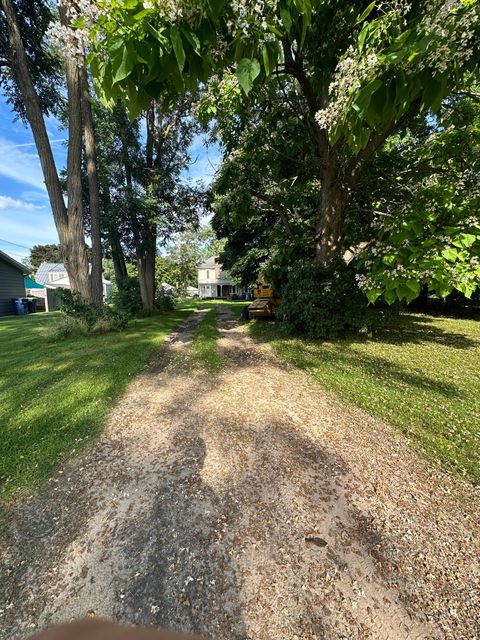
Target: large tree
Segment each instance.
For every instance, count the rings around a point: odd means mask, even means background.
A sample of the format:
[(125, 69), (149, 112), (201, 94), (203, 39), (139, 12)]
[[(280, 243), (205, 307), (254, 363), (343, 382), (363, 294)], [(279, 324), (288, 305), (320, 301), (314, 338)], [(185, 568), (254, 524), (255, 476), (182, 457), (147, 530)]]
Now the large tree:
[(179, 92), (234, 64), (238, 82), (246, 94), (274, 74), (290, 96), (294, 92), (295, 109), (316, 154), (317, 175), (321, 187), (313, 234), (317, 262), (327, 265), (341, 249), (346, 211), (367, 166), (386, 140), (418, 113), (438, 109), (443, 98), (468, 84), (477, 73), (480, 51), (478, 40), (480, 20), (478, 0), (383, 1), (281, 0), (259, 2), (246, 0), (234, 5), (223, 1), (167, 4), (133, 0), (120, 8), (105, 0), (99, 6), (100, 14), (93, 30), (95, 54), (92, 58), (92, 70), (107, 101), (123, 94), (133, 110), (141, 109), (150, 96)]
[(95, 110), (98, 137), (104, 142), (98, 156), (100, 195), (103, 205), (102, 224), (110, 249), (118, 281), (122, 278), (125, 265), (123, 256), (125, 252), (135, 257), (144, 310), (153, 310), (155, 293), (155, 259), (158, 246), (165, 246), (173, 235), (198, 219), (203, 207), (203, 191), (181, 180), (181, 173), (189, 164), (188, 148), (198, 128), (191, 116), (191, 99), (184, 97), (172, 103), (164, 100), (152, 101), (147, 110), (131, 122), (120, 100), (110, 111), (97, 105)]
[[(1, 0), (3, 38), (8, 41), (7, 56), (9, 75), (6, 87), (9, 98), (30, 125), (38, 153), (60, 242), (61, 252), (73, 289), (79, 292), (85, 300), (101, 300), (101, 265), (98, 232), (92, 235), (94, 254), (93, 289), (87, 255), (82, 203), (81, 168), (83, 127), (82, 112), (82, 90), (84, 119), (88, 114), (87, 86), (83, 79), (83, 51), (69, 26), (71, 21), (71, 7), (68, 0), (59, 0), (60, 23), (57, 27), (57, 33), (63, 37), (65, 57), (64, 61), (67, 95), (68, 143), (67, 170), (67, 207), (45, 124), (44, 109), (51, 107), (51, 97), (48, 88), (48, 79), (54, 89), (56, 76), (48, 77), (49, 73), (59, 71), (53, 64), (46, 38), (47, 19), (52, 17), (49, 3), (33, 2), (30, 11), (25, 11), (23, 3), (12, 0)], [(30, 22), (36, 15), (40, 20), (32, 27)], [(91, 227), (95, 232), (99, 229), (95, 220)], [(87, 132), (92, 130), (86, 119)], [(35, 35), (32, 41), (31, 30)]]

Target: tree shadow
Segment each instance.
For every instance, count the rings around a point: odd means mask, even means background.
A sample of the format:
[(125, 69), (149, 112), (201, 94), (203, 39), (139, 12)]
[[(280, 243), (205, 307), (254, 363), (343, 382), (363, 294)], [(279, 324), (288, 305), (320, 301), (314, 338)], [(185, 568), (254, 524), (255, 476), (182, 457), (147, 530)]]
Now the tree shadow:
[(137, 576), (125, 588), (125, 596), (117, 612), (122, 620), (133, 624), (166, 627), (181, 631), (204, 634), (208, 637), (225, 637), (242, 640), (246, 637), (240, 595), (231, 556), (227, 547), (218, 543), (218, 518), (222, 511), (222, 497), (218, 495), (202, 481), (201, 473), (207, 453), (204, 439), (190, 432), (177, 433), (164, 459), (175, 461), (159, 481), (153, 506), (140, 522), (129, 523), (120, 534), (128, 543), (125, 554), (131, 568), (130, 573)]
[(461, 397), (461, 391), (455, 384), (437, 380), (420, 373), (415, 373), (399, 364), (395, 364), (384, 358), (359, 354), (345, 345), (342, 349), (338, 349), (334, 351), (322, 350), (320, 354), (310, 352), (308, 345), (297, 345), (295, 356), (295, 364), (298, 368), (309, 371), (314, 371), (319, 367), (319, 357), (322, 365), (329, 363), (341, 372), (348, 373), (352, 368), (357, 369), (369, 376), (385, 381), (390, 380), (403, 387), (413, 387), (419, 390), (431, 392), (449, 398)]
[[(445, 346), (463, 350), (478, 348), (480, 343), (476, 340), (462, 334), (443, 329), (434, 323), (437, 319), (425, 315), (408, 313), (402, 313), (394, 322), (390, 322), (380, 329), (378, 333), (369, 338), (370, 341), (402, 345), (407, 343), (418, 344), (431, 342)], [(349, 336), (345, 342), (365, 341), (365, 337), (355, 340), (353, 336)]]

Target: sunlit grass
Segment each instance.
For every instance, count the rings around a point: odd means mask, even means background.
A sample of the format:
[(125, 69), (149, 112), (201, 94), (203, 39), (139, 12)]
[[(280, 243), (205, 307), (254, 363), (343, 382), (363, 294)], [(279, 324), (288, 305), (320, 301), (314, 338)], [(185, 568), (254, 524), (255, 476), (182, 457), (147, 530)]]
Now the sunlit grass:
[(140, 370), (154, 350), (160, 346), (171, 331), (192, 312), (194, 305), (188, 301), (174, 311), (132, 321), (125, 332), (74, 338), (53, 342), (47, 338), (48, 329), (56, 320), (56, 314), (38, 314), (22, 317), (0, 318), (0, 500), (7, 500), (19, 491), (32, 488), (50, 475), (60, 460), (80, 450), (99, 434), (115, 399), (120, 395), (133, 376)]
[(224, 364), (223, 360), (217, 351), (217, 341), (219, 334), (216, 311), (214, 308), (210, 308), (200, 322), (193, 335), (192, 348), (192, 362), (193, 366), (199, 366), (203, 367), (212, 373), (218, 373), (222, 368)]
[(446, 469), (480, 483), (480, 321), (427, 316), (419, 314), (404, 314), (373, 338), (350, 337), (337, 341), (319, 342), (289, 337), (283, 334), (274, 323), (256, 321), (251, 326), (252, 334), (258, 338), (270, 341), (277, 354), (292, 364), (307, 371), (327, 389), (337, 394), (345, 401), (356, 405), (398, 427), (411, 438), (413, 444), (431, 459), (436, 460)]

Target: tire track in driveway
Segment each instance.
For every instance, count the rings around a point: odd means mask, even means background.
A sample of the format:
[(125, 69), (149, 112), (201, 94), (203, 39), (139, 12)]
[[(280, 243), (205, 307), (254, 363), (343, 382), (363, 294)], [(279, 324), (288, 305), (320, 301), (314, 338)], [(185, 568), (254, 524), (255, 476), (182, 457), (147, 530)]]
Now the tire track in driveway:
[(128, 623), (170, 627), (221, 640), (365, 639), (473, 638), (476, 622), (474, 557), (479, 543), (475, 536), (475, 492), (437, 474), (415, 456), (401, 434), (358, 410), (331, 403), (316, 382), (279, 361), (268, 346), (256, 344), (225, 307), (219, 306), (219, 349), (226, 366), (218, 376), (190, 367), (191, 338), (203, 312), (193, 314), (148, 367), (133, 381), (114, 409), (105, 433), (88, 453), (66, 464), (32, 499), (18, 506), (11, 519), (12, 541), (2, 554), (6, 602), (0, 606), (0, 636), (14, 640), (36, 629), (84, 615), (99, 615)]

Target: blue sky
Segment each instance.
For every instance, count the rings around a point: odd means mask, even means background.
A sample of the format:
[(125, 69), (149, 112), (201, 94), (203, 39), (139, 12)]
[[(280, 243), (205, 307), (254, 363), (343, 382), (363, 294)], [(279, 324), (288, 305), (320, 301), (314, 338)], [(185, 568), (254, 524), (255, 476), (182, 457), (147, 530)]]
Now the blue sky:
[[(58, 239), (38, 158), (30, 129), (24, 126), (21, 121), (14, 122), (14, 115), (1, 95), (0, 98), (0, 249), (20, 261), (29, 254), (29, 249), (35, 244), (57, 243)], [(206, 149), (202, 137), (196, 137), (190, 150), (192, 164), (182, 177), (195, 181), (199, 180), (210, 183), (220, 159), (219, 147), (211, 145)], [(62, 169), (66, 163), (66, 133), (55, 119), (49, 118), (46, 123), (58, 170)]]

